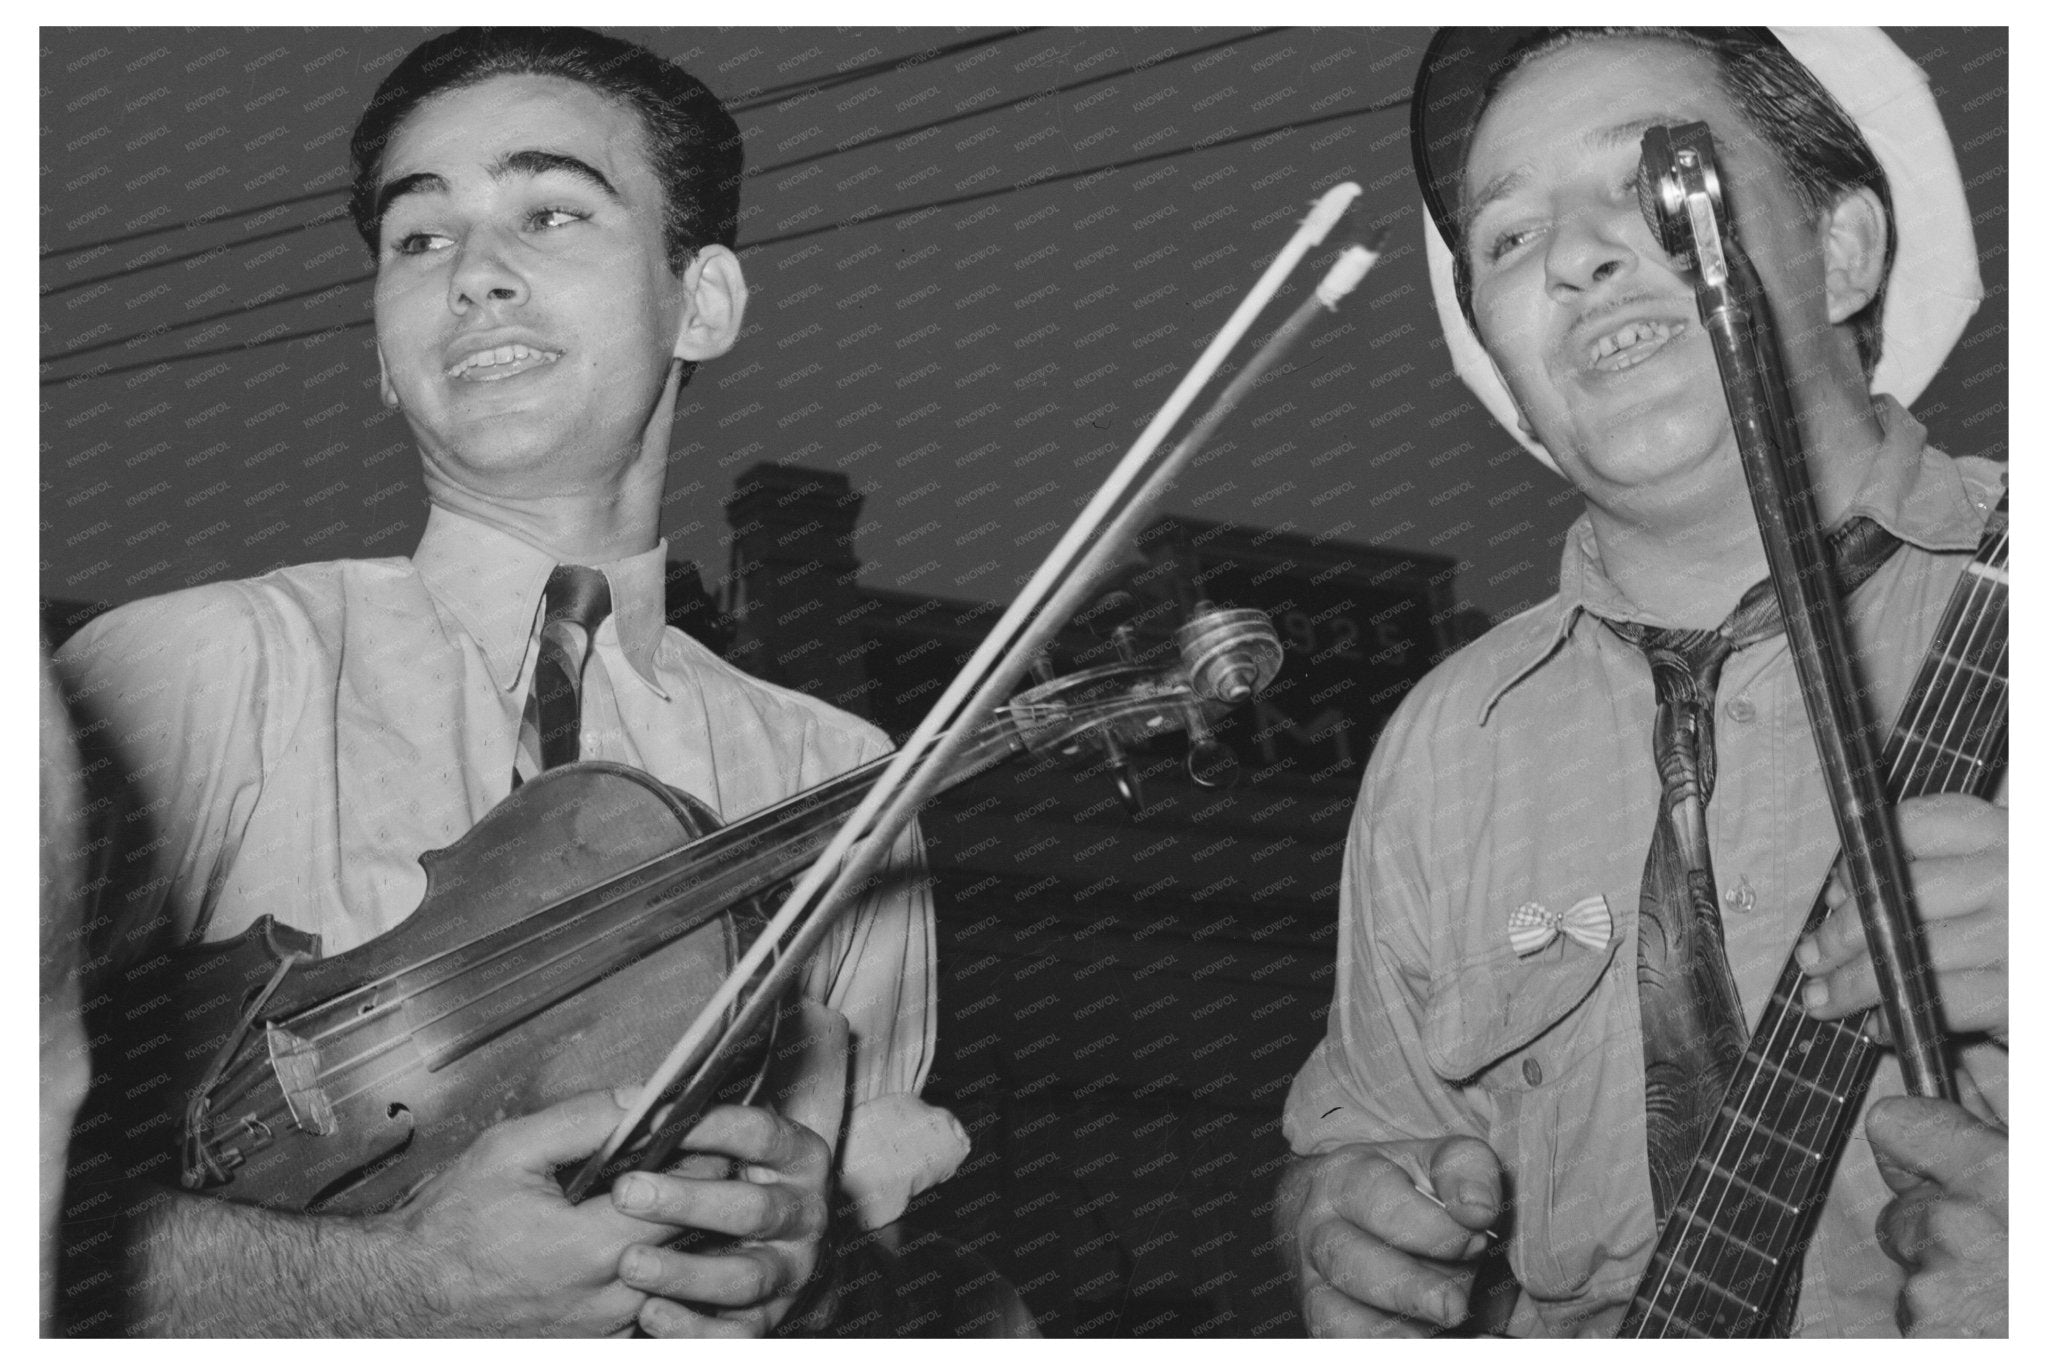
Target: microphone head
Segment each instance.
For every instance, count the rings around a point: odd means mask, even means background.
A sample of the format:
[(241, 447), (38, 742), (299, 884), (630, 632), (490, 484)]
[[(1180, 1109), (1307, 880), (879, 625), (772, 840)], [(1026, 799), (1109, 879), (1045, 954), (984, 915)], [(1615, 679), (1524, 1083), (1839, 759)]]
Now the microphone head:
[(1645, 131), (1636, 176), (1636, 190), (1639, 209), (1660, 249), (1682, 264), (1689, 264), (1691, 258), (1690, 237), (1684, 217), (1683, 195), (1675, 163), (1670, 127), (1656, 126)]

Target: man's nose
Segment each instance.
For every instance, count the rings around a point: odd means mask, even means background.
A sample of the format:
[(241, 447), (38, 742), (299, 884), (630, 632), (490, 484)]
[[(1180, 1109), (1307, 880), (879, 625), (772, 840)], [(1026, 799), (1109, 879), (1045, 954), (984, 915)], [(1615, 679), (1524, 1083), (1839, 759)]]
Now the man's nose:
[(528, 290), (525, 280), (508, 259), (506, 246), (492, 231), (480, 230), (469, 235), (458, 249), (459, 254), (450, 278), (450, 306), (454, 312), (463, 313), (473, 306), (490, 304), (515, 305), (525, 302)]
[(1612, 279), (1632, 273), (1641, 263), (1640, 246), (1633, 238), (1647, 232), (1639, 211), (1632, 205), (1615, 204), (1582, 207), (1562, 217), (1552, 231), (1545, 260), (1546, 284), (1553, 295), (1558, 297), (1590, 291)]

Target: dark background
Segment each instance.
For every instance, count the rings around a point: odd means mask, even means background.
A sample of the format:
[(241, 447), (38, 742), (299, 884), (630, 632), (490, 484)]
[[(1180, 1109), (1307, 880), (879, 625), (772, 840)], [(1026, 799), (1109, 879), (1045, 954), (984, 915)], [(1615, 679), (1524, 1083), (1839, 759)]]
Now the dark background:
[[(1186, 780), (1176, 740), (1135, 750), (1148, 808), (1127, 813), (1091, 753), (999, 769), (944, 795), (922, 815), (940, 904), (941, 1047), (926, 1093), (968, 1124), (976, 1149), (956, 1178), (916, 1201), (911, 1220), (961, 1241), (1019, 1286), (1048, 1336), (1261, 1335), (1298, 1331), (1279, 1261), (1265, 1241), (1286, 1082), (1320, 1034), (1331, 988), (1338, 852), (1371, 737), (1406, 687), (1477, 627), (1548, 596), (1577, 495), (1522, 452), (1449, 373), (1429, 296), (1403, 103), (1426, 31), (633, 31), (632, 36), (684, 61), (737, 109), (753, 169), (740, 238), (753, 295), (746, 337), (683, 395), (665, 529), (733, 619), (682, 568), (672, 583), (677, 620), (755, 673), (830, 697), (904, 734), (1321, 192), (1343, 178), (1366, 187), (1355, 216), (1393, 229), (1379, 270), (1228, 425), (1117, 578), (1115, 609), (1070, 630), (1053, 654), (1062, 670), (1112, 659), (1110, 624), (1128, 619), (1148, 660), (1202, 595), (1271, 612), (1287, 653), (1280, 681), (1221, 728), (1245, 764), (1236, 790), (1207, 791)], [(409, 433), (377, 404), (364, 249), (340, 213), (348, 126), (378, 80), (419, 37), (413, 32), (43, 32), (41, 591), (64, 602), (116, 602), (297, 560), (409, 553), (424, 515)], [(2006, 64), (2003, 30), (1893, 30), (1931, 75), (1968, 181), (1989, 297), (1917, 412), (1950, 452), (2005, 455)]]
[[(919, 592), (1004, 600), (1174, 385), (1318, 192), (1343, 178), (1365, 187), (1353, 217), (1392, 228), (1386, 260), (1284, 378), (1265, 386), (1171, 499), (1170, 510), (1457, 556), (1459, 599), (1499, 617), (1547, 595), (1576, 497), (1493, 424), (1447, 368), (1430, 302), (1403, 104), (1426, 30), (724, 30), (629, 31), (695, 71), (734, 106), (749, 146), (741, 257), (754, 292), (746, 335), (733, 354), (700, 372), (680, 406), (666, 529), (676, 553), (722, 576), (728, 558), (719, 501), (753, 462), (792, 462), (842, 471), (867, 499), (857, 549), (865, 582)], [(369, 329), (368, 257), (341, 212), (348, 128), (378, 81), (421, 35), (410, 31), (42, 30), (41, 566), (47, 596), (115, 602), (302, 559), (408, 553), (424, 514), (408, 432), (378, 405)], [(1919, 411), (1951, 453), (2003, 454), (2006, 308), (2006, 60), (2003, 29), (1894, 31), (1929, 72), (1964, 165), (1989, 298)], [(953, 47), (904, 69), (870, 71)]]

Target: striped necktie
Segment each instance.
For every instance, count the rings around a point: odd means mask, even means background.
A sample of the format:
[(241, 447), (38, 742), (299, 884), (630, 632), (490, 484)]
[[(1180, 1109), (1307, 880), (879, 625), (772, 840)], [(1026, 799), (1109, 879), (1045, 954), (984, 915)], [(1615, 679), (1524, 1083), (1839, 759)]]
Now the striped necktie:
[[(609, 585), (602, 572), (590, 567), (559, 565), (550, 573), (545, 590), (545, 606), (532, 689), (527, 699), (520, 731), (520, 765), (536, 773), (576, 760), (579, 753), (582, 675), (596, 628), (611, 609)], [(522, 774), (514, 771), (515, 788)]]

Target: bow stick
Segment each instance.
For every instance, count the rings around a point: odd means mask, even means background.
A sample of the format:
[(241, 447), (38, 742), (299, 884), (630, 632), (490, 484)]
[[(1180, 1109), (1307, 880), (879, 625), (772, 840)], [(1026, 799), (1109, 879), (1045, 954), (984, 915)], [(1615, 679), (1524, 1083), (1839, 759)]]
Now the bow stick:
[[(785, 980), (819, 943), (837, 913), (874, 871), (975, 725), (986, 719), (1123, 545), (1116, 532), (1127, 536), (1199, 446), (1321, 310), (1329, 310), (1360, 281), (1378, 257), (1376, 251), (1354, 246), (1342, 254), (1319, 288), (1226, 390), (1224, 397), (1154, 471), (1143, 471), (1162, 441), (1303, 257), (1323, 240), (1361, 190), (1346, 182), (1323, 196), (963, 669), (813, 864), (645, 1086), (604, 1145), (581, 1169), (566, 1191), (572, 1200), (582, 1196), (685, 1068), (697, 1070), (640, 1164), (645, 1168), (664, 1161), (705, 1099), (712, 1078), (706, 1062), (755, 1027)], [(706, 1041), (772, 956), (780, 959), (712, 1047)], [(1147, 483), (1126, 499), (1142, 473)]]

